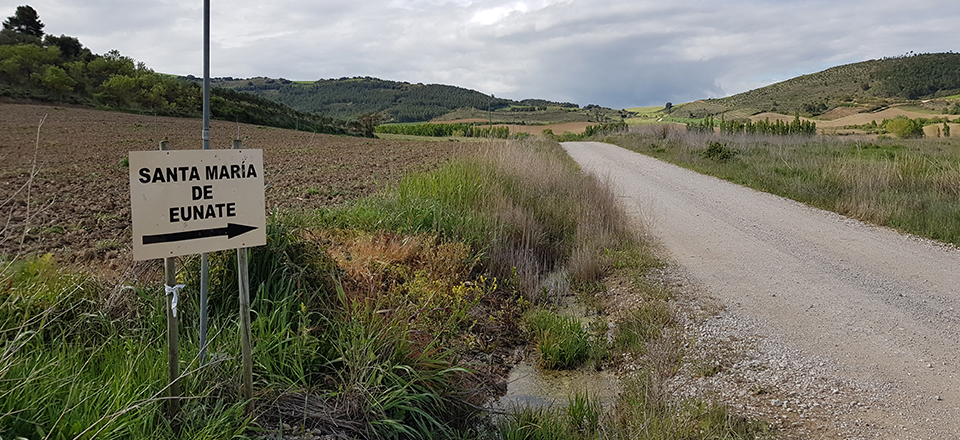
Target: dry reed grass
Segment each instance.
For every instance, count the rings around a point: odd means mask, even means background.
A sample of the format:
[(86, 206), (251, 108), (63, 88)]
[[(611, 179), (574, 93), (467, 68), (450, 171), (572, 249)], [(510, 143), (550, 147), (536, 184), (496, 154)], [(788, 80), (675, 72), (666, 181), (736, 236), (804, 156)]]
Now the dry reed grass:
[(610, 188), (596, 177), (582, 174), (557, 143), (549, 140), (538, 139), (521, 142), (502, 142), (489, 147), (482, 156), (492, 161), (504, 180), (499, 190), (489, 193), (487, 204), (498, 221), (498, 232), (489, 251), (491, 260), (498, 262), (500, 276), (515, 273), (521, 277), (524, 291), (536, 295), (544, 277), (552, 272), (566, 270), (575, 281), (596, 281), (606, 272), (605, 250), (636, 241), (637, 237)]

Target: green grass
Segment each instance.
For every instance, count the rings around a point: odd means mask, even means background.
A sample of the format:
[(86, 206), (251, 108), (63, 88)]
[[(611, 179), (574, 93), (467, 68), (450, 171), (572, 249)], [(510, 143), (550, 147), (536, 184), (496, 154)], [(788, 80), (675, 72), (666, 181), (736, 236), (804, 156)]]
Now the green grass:
[(768, 424), (729, 414), (725, 407), (696, 399), (676, 400), (668, 397), (663, 381), (650, 374), (643, 373), (625, 380), (625, 386), (611, 409), (604, 410), (599, 402), (585, 393), (576, 393), (570, 397), (565, 406), (532, 407), (528, 406), (514, 409), (495, 423), (500, 439), (541, 440), (640, 439), (645, 440), (703, 440), (724, 439), (728, 440), (774, 438), (774, 433)]
[(627, 380), (611, 418), (611, 424), (618, 427), (616, 438), (637, 439), (751, 439), (772, 437), (770, 428), (766, 423), (753, 421), (732, 415), (722, 406), (695, 399), (677, 401), (668, 397), (662, 380), (650, 374), (642, 374)]
[(500, 438), (507, 440), (517, 439), (522, 440), (569, 440), (600, 438), (602, 408), (599, 401), (590, 398), (589, 394), (577, 392), (569, 397), (566, 407), (561, 408), (547, 407), (526, 407), (518, 408), (498, 422), (497, 428)]
[(664, 112), (664, 106), (649, 106), (645, 107), (637, 107), (624, 109), (626, 110), (638, 114), (638, 116), (650, 116), (648, 117), (657, 116), (661, 116)]
[[(955, 139), (882, 139), (875, 141), (848, 141), (841, 138), (825, 137), (806, 138), (751, 136), (714, 136), (673, 132), (665, 138), (643, 133), (609, 137), (607, 141), (698, 171), (865, 221), (948, 243), (960, 244), (960, 143)], [(739, 153), (724, 162), (705, 152), (717, 142)]]
[(246, 425), (240, 404), (204, 371), (198, 371), (189, 344), (184, 347), (185, 392), (198, 398), (184, 402), (182, 416), (167, 422), (162, 415), (166, 378), (166, 353), (156, 348), (164, 345), (163, 328), (158, 324), (163, 296), (155, 291), (125, 289), (132, 307), (139, 309), (143, 315), (114, 318), (112, 314), (122, 314), (119, 307), (102, 307), (97, 296), (104, 288), (90, 277), (60, 269), (49, 255), (32, 260), (2, 263), (3, 270), (0, 278), (7, 287), (0, 305), (0, 332), (4, 340), (0, 354), (0, 436), (7, 438), (113, 438), (121, 437), (151, 438), (229, 438), (243, 431)]
[(588, 335), (577, 318), (570, 316), (562, 316), (547, 310), (536, 310), (528, 315), (525, 320), (531, 332), (534, 336), (535, 345), (540, 355), (540, 367), (547, 369), (574, 369), (588, 359)]

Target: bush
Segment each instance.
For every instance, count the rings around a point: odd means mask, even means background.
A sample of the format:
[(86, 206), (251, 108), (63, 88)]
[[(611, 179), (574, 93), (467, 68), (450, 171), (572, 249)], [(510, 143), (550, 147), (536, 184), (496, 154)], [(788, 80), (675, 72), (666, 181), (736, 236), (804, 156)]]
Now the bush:
[(739, 154), (739, 150), (728, 147), (725, 143), (714, 141), (709, 144), (708, 148), (704, 150), (701, 154), (702, 157), (723, 163), (731, 160)]
[(898, 116), (897, 118), (890, 120), (884, 121), (884, 125), (887, 131), (901, 138), (918, 138), (923, 137), (924, 134), (922, 121), (915, 120), (902, 116)]

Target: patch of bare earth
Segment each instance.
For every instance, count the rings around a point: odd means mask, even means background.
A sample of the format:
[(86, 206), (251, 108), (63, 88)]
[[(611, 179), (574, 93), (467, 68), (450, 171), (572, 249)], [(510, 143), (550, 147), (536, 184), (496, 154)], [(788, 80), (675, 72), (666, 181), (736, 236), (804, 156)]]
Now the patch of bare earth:
[[(105, 275), (119, 277), (133, 265), (131, 250), (131, 225), (128, 168), (121, 163), (131, 150), (157, 150), (160, 140), (169, 140), (174, 150), (201, 148), (202, 120), (100, 111), (87, 108), (6, 103), (0, 102), (0, 255), (12, 256), (51, 253), (64, 262), (82, 264), (99, 270)], [(477, 145), (454, 142), (433, 142), (425, 143), (335, 136), (220, 121), (211, 121), (211, 149), (230, 148), (234, 139), (242, 138), (244, 148), (263, 149), (267, 207), (314, 208), (333, 205), (369, 194), (398, 180), (404, 172), (429, 169), (455, 156), (476, 150)]]
[(921, 118), (950, 117), (949, 115), (940, 115), (916, 112), (893, 107), (876, 112), (864, 113), (858, 113), (827, 121), (817, 121), (818, 127), (829, 128), (868, 124), (872, 122), (880, 123), (885, 119), (893, 119), (899, 116), (903, 116), (914, 119)]

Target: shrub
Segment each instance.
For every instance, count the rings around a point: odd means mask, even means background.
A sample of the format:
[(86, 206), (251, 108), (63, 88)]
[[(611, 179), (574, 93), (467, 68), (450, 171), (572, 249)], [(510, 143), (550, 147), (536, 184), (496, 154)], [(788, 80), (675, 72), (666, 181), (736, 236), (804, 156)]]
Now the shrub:
[(701, 154), (702, 157), (723, 163), (731, 160), (739, 154), (739, 150), (728, 147), (725, 143), (714, 141), (709, 144), (708, 148), (704, 150)]
[(924, 133), (921, 121), (915, 120), (902, 116), (898, 116), (897, 118), (890, 120), (884, 121), (884, 125), (887, 131), (901, 138), (918, 138), (923, 137)]

